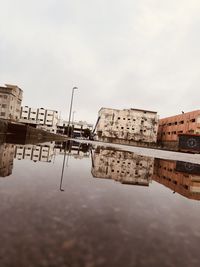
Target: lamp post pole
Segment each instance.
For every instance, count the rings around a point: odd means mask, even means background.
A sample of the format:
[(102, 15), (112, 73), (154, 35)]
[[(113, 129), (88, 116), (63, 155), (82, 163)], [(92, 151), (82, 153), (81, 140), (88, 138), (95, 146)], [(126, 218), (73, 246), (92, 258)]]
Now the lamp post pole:
[(70, 137), (74, 138), (73, 134), (74, 130), (74, 115), (76, 111), (73, 111), (72, 116), (72, 129)]
[(68, 126), (68, 130), (67, 135), (69, 138), (69, 131), (71, 119), (72, 107), (73, 103), (74, 91), (78, 89), (77, 87), (73, 87), (72, 90), (71, 101), (69, 115)]
[[(62, 170), (60, 184), (60, 191), (64, 191), (63, 184), (63, 180), (65, 165), (66, 157), (67, 143), (66, 143), (64, 152), (64, 156)], [(74, 90), (75, 90), (79, 89), (77, 87), (73, 87), (72, 90), (71, 101), (70, 106), (69, 117), (68, 124), (68, 128), (67, 135), (69, 139), (69, 130), (71, 118), (72, 107), (73, 103)], [(67, 162), (68, 164), (68, 160), (70, 151), (70, 143), (72, 142), (69, 142), (69, 148)]]

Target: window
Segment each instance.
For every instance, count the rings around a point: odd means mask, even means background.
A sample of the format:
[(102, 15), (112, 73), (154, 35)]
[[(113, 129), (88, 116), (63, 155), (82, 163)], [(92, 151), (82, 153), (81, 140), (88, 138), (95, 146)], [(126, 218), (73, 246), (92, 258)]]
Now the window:
[(4, 99), (7, 99), (8, 98), (7, 95), (4, 95)]
[(124, 127), (121, 127), (121, 129), (124, 129)]
[(6, 108), (8, 106), (6, 104), (2, 104), (2, 108)]
[(1, 112), (1, 116), (5, 116), (5, 112)]

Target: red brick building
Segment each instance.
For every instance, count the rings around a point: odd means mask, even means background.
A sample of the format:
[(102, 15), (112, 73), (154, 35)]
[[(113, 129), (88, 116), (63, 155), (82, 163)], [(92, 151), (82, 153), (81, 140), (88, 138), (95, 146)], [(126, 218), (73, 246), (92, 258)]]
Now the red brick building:
[(178, 115), (165, 118), (159, 120), (158, 137), (158, 142), (172, 141), (177, 141), (178, 139), (178, 135), (187, 133), (188, 134), (200, 134), (200, 110), (196, 110), (196, 111), (189, 112)]

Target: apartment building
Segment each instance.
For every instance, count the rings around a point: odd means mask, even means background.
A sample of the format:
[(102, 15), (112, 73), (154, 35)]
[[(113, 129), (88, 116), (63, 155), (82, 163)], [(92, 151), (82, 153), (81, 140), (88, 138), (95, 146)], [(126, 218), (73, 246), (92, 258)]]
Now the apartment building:
[(7, 144), (3, 143), (5, 144), (0, 145), (0, 177), (4, 177), (8, 176), (12, 174), (13, 164), (14, 158), (15, 146), (11, 144)]
[[(70, 127), (73, 127), (73, 137), (81, 137), (86, 129), (89, 129), (92, 133), (93, 128), (93, 124), (88, 123), (85, 121), (71, 121), (70, 123)], [(60, 119), (59, 120), (57, 126), (57, 133), (66, 134), (66, 130), (68, 126), (68, 121), (67, 121)]]
[(26, 160), (31, 160), (35, 162), (39, 162), (37, 161), (44, 162), (51, 162), (53, 158), (54, 154), (54, 143), (49, 144), (48, 142), (48, 144), (38, 145), (16, 145), (15, 152), (15, 158), (19, 160), (28, 159)]
[(137, 109), (127, 109), (121, 110), (106, 108), (101, 108), (98, 114), (98, 118), (95, 129), (96, 133), (96, 139), (100, 141), (119, 142), (126, 144), (133, 142), (140, 142), (155, 143), (157, 139), (158, 121), (158, 117), (157, 112)]
[(91, 170), (92, 176), (97, 178), (112, 179), (119, 182), (123, 184), (128, 184), (148, 186), (152, 179), (154, 163), (154, 159), (149, 157), (137, 155), (133, 153), (124, 151), (120, 151), (111, 149), (107, 149), (98, 147), (92, 152), (92, 172)]
[(50, 132), (56, 133), (57, 129), (58, 119), (58, 111), (41, 108), (34, 108), (26, 106), (21, 107), (21, 111), (20, 122), (22, 122), (36, 127)]
[(200, 110), (184, 113), (177, 115), (165, 118), (159, 120), (158, 137), (158, 142), (165, 142), (165, 141), (169, 142), (178, 141), (178, 136), (181, 134), (200, 134)]
[(6, 119), (14, 121), (18, 121), (20, 117), (21, 108), (21, 104), (23, 96), (23, 92), (18, 86), (14, 85), (5, 84), (5, 85), (3, 88), (1, 85), (0, 90), (0, 119)]
[(175, 193), (181, 194), (183, 196), (187, 198), (196, 200), (200, 200), (200, 165), (186, 162), (179, 162), (159, 159), (155, 159), (154, 169), (153, 180), (167, 187), (173, 191)]

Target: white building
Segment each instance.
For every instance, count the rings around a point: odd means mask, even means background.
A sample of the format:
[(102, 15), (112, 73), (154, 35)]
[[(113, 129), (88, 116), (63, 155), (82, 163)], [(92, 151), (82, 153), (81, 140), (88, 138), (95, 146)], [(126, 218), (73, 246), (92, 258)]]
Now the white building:
[(152, 179), (153, 173), (154, 163), (154, 159), (149, 157), (137, 155), (133, 153), (129, 152), (102, 148), (99, 147), (93, 151), (92, 156), (92, 170), (91, 172), (93, 176), (97, 178), (112, 179), (119, 182), (126, 184), (141, 185), (148, 186)]
[(34, 108), (26, 106), (23, 106), (21, 109), (21, 113), (20, 122), (26, 123), (31, 125), (35, 125), (35, 127), (46, 130), (47, 131), (56, 133), (57, 129), (58, 119), (58, 111), (41, 108)]
[(0, 87), (0, 119), (7, 119), (16, 121), (19, 120), (20, 116), (21, 109), (21, 105), (23, 94), (23, 92), (18, 86), (14, 85), (10, 85), (6, 84), (5, 87)]
[(96, 136), (98, 140), (103, 141), (109, 141), (111, 142), (115, 140), (121, 141), (123, 144), (126, 141), (131, 143), (136, 141), (142, 142), (146, 142), (150, 143), (152, 142), (156, 142), (157, 138), (158, 124), (158, 116), (156, 112), (152, 111), (143, 110), (137, 109), (127, 109), (121, 110), (106, 108), (101, 108), (99, 112), (96, 127)]
[(35, 162), (39, 161), (44, 162), (51, 162), (53, 158), (54, 154), (54, 143), (49, 144), (48, 142), (48, 144), (36, 145), (16, 145), (15, 154), (15, 158), (19, 160), (26, 159), (31, 160)]
[[(73, 127), (73, 132), (74, 136), (81, 136), (83, 133), (85, 129), (89, 129), (92, 133), (93, 128), (93, 124), (88, 123), (85, 121), (71, 121), (70, 123), (70, 127), (74, 126)], [(68, 125), (68, 121), (67, 121), (60, 119), (59, 120), (57, 126), (58, 126), (57, 129), (58, 129), (58, 133), (62, 133), (63, 134), (65, 133), (65, 129)]]

